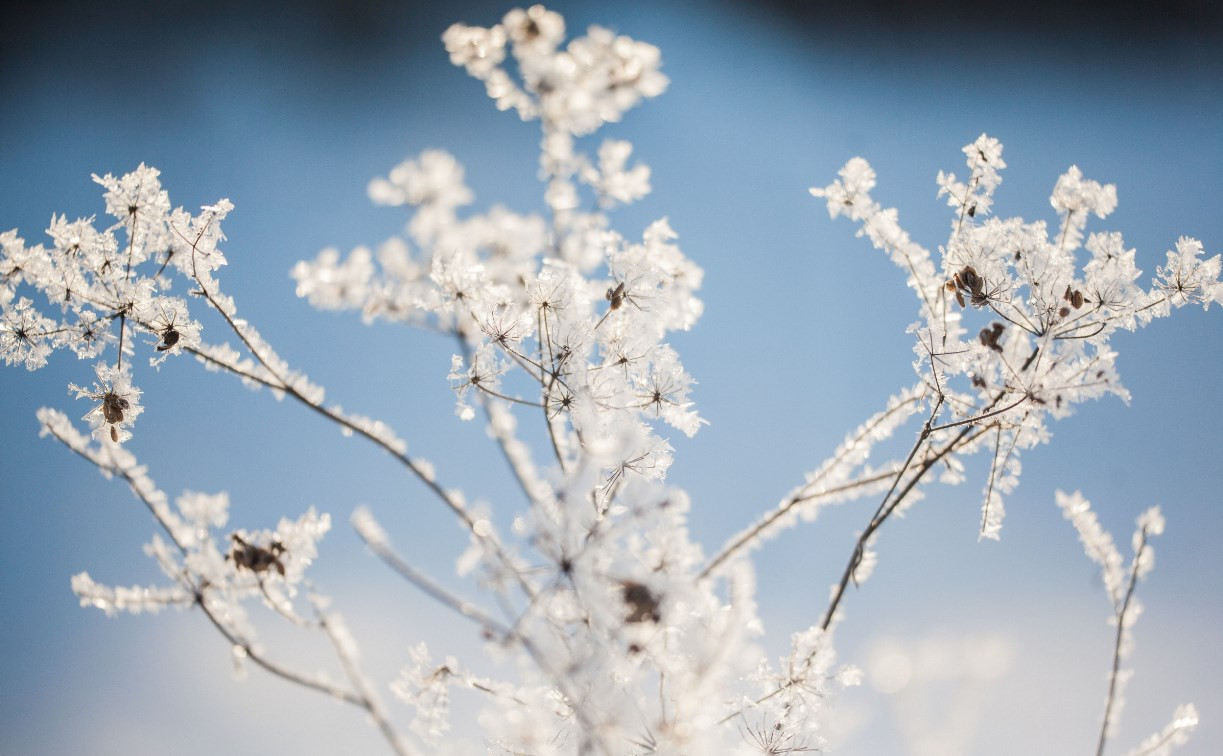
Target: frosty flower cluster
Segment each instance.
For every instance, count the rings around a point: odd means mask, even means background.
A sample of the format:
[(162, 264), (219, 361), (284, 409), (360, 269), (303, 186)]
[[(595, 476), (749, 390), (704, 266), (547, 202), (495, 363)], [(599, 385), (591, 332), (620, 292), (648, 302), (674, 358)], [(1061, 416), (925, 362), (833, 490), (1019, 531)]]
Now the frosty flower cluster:
[[(158, 170), (142, 165), (122, 178), (93, 176), (103, 188), (107, 212), (116, 222), (100, 229), (94, 217), (69, 221), (66, 216), (53, 216), (47, 233), (52, 243), (27, 246), (15, 230), (0, 234), (0, 353), (6, 364), (21, 364), (31, 371), (44, 366), (53, 350), (70, 350), (82, 359), (95, 359), (114, 351), (114, 361), (97, 363), (94, 388), (69, 387), (77, 396), (97, 403), (86, 416), (97, 437), (119, 442), (130, 438), (130, 426), (141, 411), (139, 390), (132, 386), (130, 361), (124, 365), (124, 358), (141, 350), (155, 367), (168, 357), (200, 346), (200, 324), (190, 316), (187, 300), (171, 293), (173, 273), (206, 282), (226, 260), (216, 245), (221, 239), (220, 222), (233, 207), (225, 199), (193, 216), (181, 209), (171, 210), (167, 193), (160, 186)], [(30, 288), (41, 293), (47, 304), (40, 306), (23, 294)]]
[(229, 503), (227, 495), (186, 492), (171, 507), (168, 497), (154, 484), (147, 471), (127, 449), (104, 439), (94, 442), (80, 433), (68, 418), (57, 410), (45, 409), (38, 414), (45, 435), (53, 437), (109, 475), (123, 478), (161, 527), (165, 537), (156, 535), (144, 549), (171, 582), (169, 587), (111, 587), (96, 583), (86, 572), (73, 576), (72, 587), (84, 606), (92, 606), (112, 615), (117, 612), (155, 612), (167, 606), (188, 606), (198, 604), (235, 644), (250, 649), (258, 637), (242, 603), (248, 598), (260, 598), (277, 611), (293, 616), (292, 600), (303, 581), (305, 570), (317, 556), (317, 543), (330, 528), (330, 517), (311, 510), (294, 521), (282, 518), (275, 531), (238, 529), (219, 540), (215, 532), (227, 525)]
[[(605, 123), (619, 121), (623, 113), (643, 99), (656, 96), (665, 90), (669, 80), (659, 71), (660, 55), (658, 48), (596, 26), (560, 50), (565, 37), (564, 18), (538, 4), (526, 10), (510, 10), (501, 23), (488, 28), (455, 24), (442, 37), (452, 62), (485, 83), (486, 89), (500, 110), (515, 109), (524, 120), (540, 118), (548, 130), (553, 129), (578, 136), (591, 133)], [(503, 66), (509, 48), (519, 75), (519, 81)]]
[[(658, 48), (595, 26), (567, 44), (562, 16), (536, 5), (487, 28), (456, 24), (442, 36), (451, 60), (481, 82), (498, 107), (539, 123), (543, 213), (494, 205), (479, 211), (456, 156), (433, 149), (404, 161), (368, 185), (372, 202), (406, 210), (404, 232), (372, 248), (327, 249), (293, 267), (298, 295), (316, 307), (433, 331), (453, 341), (454, 355), (436, 368), (439, 391), (452, 391), (460, 420), (485, 422), (521, 489), (515, 501), (474, 506), (385, 422), (323, 404), (324, 391), (288, 365), (238, 312), (219, 284), (221, 222), (233, 206), (223, 200), (194, 215), (172, 207), (152, 167), (99, 179), (112, 225), (52, 216), (49, 245), (28, 246), (13, 231), (0, 235), (0, 351), (6, 362), (36, 369), (59, 347), (96, 362), (92, 384), (68, 389), (87, 401), (92, 440), (59, 410), (41, 410), (42, 430), (107, 474), (124, 480), (163, 531), (145, 548), (170, 581), (167, 587), (102, 586), (83, 572), (72, 580), (81, 601), (109, 613), (198, 606), (242, 660), (363, 709), (399, 754), (445, 747), (454, 692), (481, 698), (484, 745), (505, 753), (790, 753), (822, 748), (826, 698), (862, 678), (856, 667), (838, 664), (834, 645), (847, 586), (863, 583), (878, 562), (877, 533), (890, 517), (917, 503), (931, 477), (959, 484), (969, 453), (991, 452), (980, 534), (998, 538), (1005, 496), (1018, 484), (1020, 451), (1050, 440), (1049, 424), (1086, 399), (1124, 393), (1108, 339), (1117, 328), (1133, 330), (1186, 304), (1223, 303), (1219, 255), (1204, 261), (1201, 243), (1181, 238), (1147, 289), (1119, 233), (1086, 232), (1090, 216), (1104, 217), (1116, 207), (1117, 192), (1070, 169), (1052, 189), (1057, 228), (993, 213), (1003, 164), (1001, 143), (983, 135), (964, 149), (969, 174), (940, 173), (936, 183), (952, 210), (951, 232), (937, 262), (871, 196), (876, 176), (864, 159), (851, 159), (831, 185), (811, 190), (900, 265), (918, 298), (916, 384), (898, 392), (796, 487), (710, 557), (688, 537), (689, 497), (664, 481), (673, 453), (667, 433), (695, 434), (705, 422), (695, 408), (692, 380), (667, 338), (697, 324), (703, 271), (683, 254), (666, 217), (629, 239), (611, 227), (613, 210), (650, 194), (650, 171), (620, 139), (591, 143), (591, 134), (666, 88)], [(410, 712), (409, 736), (399, 734), (376, 686), (361, 672), (357, 641), (305, 576), (331, 519), (312, 510), (271, 530), (228, 530), (228, 497), (187, 492), (172, 506), (125, 444), (143, 410), (133, 374), (137, 351), (154, 367), (185, 351), (204, 365), (293, 401), (385, 452), (458, 519), (470, 543), (455, 565), (481, 598), (465, 599), (400, 556), (370, 507), (356, 509), (351, 524), (376, 557), (435, 602), (472, 622), (495, 656), (512, 659), (505, 680), (475, 676), (460, 661), (411, 642), (403, 668), (386, 689)], [(832, 503), (882, 495), (824, 609), (792, 634), (789, 652), (774, 661), (759, 651), (752, 550)], [(1058, 497), (1102, 571), (1118, 624), (1117, 659), (1127, 650), (1134, 582), (1151, 566), (1148, 539), (1164, 527), (1157, 509), (1142, 517), (1128, 584), (1119, 554), (1080, 497)], [(342, 664), (348, 683), (337, 685), (281, 664), (259, 645), (246, 608), (251, 598), (294, 625), (325, 634)], [(926, 418), (908, 455), (873, 454), (915, 415)], [(210, 311), (233, 343), (205, 343), (190, 304)], [(1197, 720), (1186, 707), (1157, 743), (1180, 742)], [(1110, 689), (1104, 730), (1116, 719), (1121, 697)]]
[(993, 196), (1005, 167), (999, 141), (984, 134), (964, 148), (969, 175), (962, 181), (951, 173), (939, 173), (938, 189), (952, 209), (951, 234), (937, 261), (899, 226), (897, 211), (883, 208), (870, 197), (877, 178), (867, 161), (857, 157), (846, 164), (836, 182), (810, 191), (825, 200), (831, 217), (845, 216), (861, 224), (860, 232), (907, 273), (907, 283), (919, 299), (919, 320), (914, 324), (920, 392), (946, 406), (948, 415), (931, 429), (963, 434), (990, 418), (994, 432), (980, 441), (993, 452), (994, 460), (985, 489), (981, 528), (982, 536), (996, 539), (1002, 523), (1004, 495), (1018, 482), (1020, 451), (1049, 440), (1048, 419), (1068, 416), (1076, 403), (1110, 394), (1129, 399), (1117, 375), (1109, 338), (1117, 329), (1134, 330), (1187, 304), (1223, 303), (1223, 284), (1219, 283), (1220, 255), (1204, 260), (1201, 242), (1182, 236), (1146, 290), (1141, 285), (1133, 251), (1118, 232), (1084, 232), (1091, 216), (1104, 218), (1117, 207), (1117, 188), (1086, 179), (1073, 165), (1056, 183), (1049, 201), (1061, 220), (1056, 226), (993, 215)]
[[(316, 403), (322, 400), (321, 390), (285, 364), (249, 323), (237, 317), (235, 302), (221, 291), (214, 273), (227, 262), (218, 245), (224, 240), (221, 223), (234, 206), (223, 199), (193, 215), (180, 208), (171, 210), (167, 192), (162, 189), (157, 169), (143, 165), (119, 178), (93, 176), (103, 186), (106, 209), (116, 222), (101, 229), (95, 216), (69, 222), (65, 216), (53, 216), (47, 232), (52, 244), (28, 246), (15, 230), (0, 234), (0, 355), (7, 365), (20, 364), (33, 371), (45, 365), (52, 351), (67, 349), (83, 359), (98, 359), (92, 389), (70, 384), (71, 393), (94, 403), (86, 416), (96, 437), (118, 443), (129, 440), (134, 419), (142, 413), (141, 391), (133, 382), (133, 357), (139, 355), (153, 369), (175, 355), (189, 352), (211, 369), (231, 371), (252, 386), (268, 386), (279, 394), (290, 393)], [(203, 308), (216, 311), (238, 339), (246, 354), (227, 344), (208, 344), (201, 340), (201, 324), (192, 313), (191, 300), (204, 300)], [(45, 302), (40, 306), (24, 294), (37, 291)]]
[[(661, 92), (667, 80), (657, 73), (658, 49), (597, 28), (560, 51), (565, 26), (559, 15), (537, 6), (512, 12), (491, 29), (455, 25), (443, 37), (454, 62), (485, 82), (499, 104), (511, 91), (524, 118), (539, 118), (543, 129), (541, 165), (547, 184), (547, 216), (518, 213), (498, 205), (483, 213), (461, 213), (474, 199), (457, 159), (436, 149), (404, 162), (368, 186), (372, 201), (413, 210), (403, 236), (385, 241), (375, 251), (360, 247), (344, 257), (332, 248), (293, 269), (298, 294), (322, 309), (358, 309), (366, 317), (429, 327), (455, 336), (461, 353), (454, 356), (448, 375), (456, 394), (456, 413), (466, 421), (476, 417), (476, 405), (492, 401), (539, 407), (545, 415), (555, 457), (567, 470), (578, 457), (599, 456), (609, 494), (625, 474), (660, 479), (671, 461), (670, 446), (650, 428), (659, 420), (690, 436), (703, 424), (689, 397), (693, 381), (664, 339), (670, 331), (690, 329), (703, 309), (696, 295), (703, 271), (682, 254), (666, 218), (649, 225), (640, 241), (628, 240), (610, 228), (606, 209), (640, 199), (649, 192), (649, 167), (630, 163), (631, 144), (606, 139), (592, 155), (581, 151), (574, 138), (614, 119), (641, 99)], [(508, 47), (523, 79), (520, 89), (501, 66)], [(584, 193), (597, 211), (582, 211)]]

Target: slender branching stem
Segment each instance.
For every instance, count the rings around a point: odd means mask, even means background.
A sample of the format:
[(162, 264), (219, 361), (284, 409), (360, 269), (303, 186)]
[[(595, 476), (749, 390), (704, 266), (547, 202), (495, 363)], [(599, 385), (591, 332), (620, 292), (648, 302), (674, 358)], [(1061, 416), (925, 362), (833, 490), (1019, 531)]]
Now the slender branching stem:
[[(129, 308), (126, 304), (120, 304), (120, 330), (116, 362), (116, 370), (121, 370), (124, 348), (124, 341), (127, 312)], [(127, 259), (125, 271), (125, 278), (130, 279), (131, 275), (132, 259), (134, 251), (134, 241), (136, 221), (136, 211), (132, 211), (131, 216), (131, 222), (128, 231), (128, 240)]]
[(1008, 316), (999, 310), (992, 301), (988, 303), (991, 310), (1000, 317), (1020, 329), (1036, 335), (1036, 331), (1029, 325), (1022, 324)]
[(244, 657), (266, 671), (289, 682), (320, 692), (343, 702), (364, 708), (361, 698), (356, 694), (333, 685), (323, 680), (317, 679), (289, 669), (269, 659), (256, 649), (247, 641), (240, 638), (227, 628), (207, 605), (206, 589), (200, 589), (196, 595), (196, 603), (215, 628), (233, 647), (241, 650)]
[(828, 488), (820, 487), (827, 472), (834, 469), (854, 450), (855, 446), (872, 433), (878, 426), (909, 405), (920, 400), (922, 396), (912, 396), (880, 414), (865, 425), (853, 438), (842, 445), (843, 449), (828, 462), (821, 466), (821, 470), (810, 480), (787, 498), (776, 508), (767, 514), (754, 526), (726, 544), (720, 552), (714, 556), (698, 575), (698, 579), (704, 579), (737, 553), (754, 542), (768, 528), (799, 505), (812, 500), (845, 492), (881, 481), (894, 474), (893, 470), (864, 476), (841, 485)]
[(957, 225), (952, 238), (953, 242), (959, 237), (964, 221), (965, 216), (967, 212), (969, 199), (979, 183), (982, 175), (978, 173), (979, 161), (979, 157), (973, 164), (969, 181), (965, 188), (965, 194), (963, 198), (958, 198), (960, 206), (960, 210), (957, 221)]
[[(512, 436), (508, 436), (501, 423), (495, 422), (488, 398), (482, 394), (477, 394), (478, 401), (484, 413), (487, 427), (491, 429), (494, 438), (506, 462), (528, 501), (534, 504), (536, 500), (536, 495), (529, 481), (527, 471), (522, 469), (509, 447), (510, 442), (514, 440)], [(456, 334), (456, 339), (465, 361), (470, 362), (471, 356), (471, 348), (465, 339)]]
[(356, 690), (359, 701), (358, 705), (365, 709), (395, 753), (401, 756), (411, 756), (414, 752), (392, 726), (380, 702), (365, 676), (360, 670), (355, 659), (345, 643), (341, 640), (321, 605), (318, 597), (311, 595), (311, 600), (319, 625), (332, 644), (340, 661), (346, 675)]
[(509, 402), (539, 408), (545, 408), (543, 403), (510, 396), (486, 387), (480, 384), (472, 384), (481, 392), (489, 396)]
[[(456, 515), (468, 529), (474, 531), (476, 521), (459, 502), (438, 483), (434, 475), (416, 460), (378, 436), (334, 410), (325, 407), (307, 397), (276, 371), (262, 351), (251, 342), (244, 329), (238, 326), (225, 308), (221, 306), (198, 273), (196, 247), (204, 233), (203, 229), (192, 244), (192, 277), (199, 287), (199, 291), (213, 309), (217, 311), (253, 357), (271, 375), (273, 380), (256, 380), (266, 386), (283, 392), (300, 403), (344, 428), (365, 438), (381, 448), (406, 467)], [(517, 571), (500, 543), (493, 540), (490, 544), (496, 557), (515, 576), (520, 587), (530, 596), (533, 590)], [(254, 377), (223, 362), (208, 358), (196, 349), (191, 352), (204, 357), (211, 363), (245, 377)], [(481, 538), (492, 539), (490, 534)]]
[[(931, 426), (943, 404), (943, 396), (940, 392), (930, 415), (925, 422), (909, 454), (893, 478), (893, 482), (867, 526), (858, 538), (850, 559), (820, 623), (822, 629), (827, 630), (831, 624), (837, 608), (850, 582), (864, 555), (866, 544), (899, 503), (900, 497), (889, 508), (889, 500), (896, 491), (897, 486), (919, 451), (926, 442), (932, 430)], [(931, 465), (927, 464), (913, 480), (920, 478)]]
[(1017, 407), (1030, 398), (1026, 393), (1014, 402), (999, 409), (987, 411), (975, 416), (929, 428), (927, 432), (932, 433), (960, 426), (976, 424), (986, 419), (1006, 412)]
[(797, 505), (824, 497), (843, 493), (874, 484), (887, 479), (895, 474), (895, 469), (867, 475), (841, 485), (815, 491), (805, 494), (796, 494), (789, 497), (749, 530), (745, 531), (730, 542), (706, 565), (698, 575), (698, 579), (704, 579), (714, 572), (724, 563), (744, 548), (756, 540), (761, 534), (782, 517), (794, 509)]
[(1118, 694), (1120, 669), (1127, 615), (1137, 583), (1144, 550), (1146, 549), (1148, 538), (1147, 528), (1145, 526), (1140, 530), (1138, 546), (1135, 553), (1125, 596), (1120, 606), (1115, 607), (1116, 615), (1116, 628), (1113, 658), (1105, 709), (1095, 756), (1102, 756)]
[[(835, 613), (864, 554), (867, 541), (899, 506), (925, 475), (938, 461), (956, 449), (973, 441), (992, 426), (981, 427), (974, 424), (958, 424), (962, 428), (956, 436), (939, 451), (926, 457), (916, 472), (894, 498), (891, 498), (906, 469), (922, 445), (937, 426), (931, 427), (943, 400), (941, 389), (934, 409), (923, 427), (906, 462), (898, 473), (892, 487), (883, 499), (867, 527), (859, 537), (847, 566), (836, 588), (819, 626), (826, 631), (831, 626)], [(1020, 372), (1027, 370), (1041, 351), (1037, 347), (1024, 362)], [(999, 393), (985, 409), (985, 413), (990, 413), (990, 408), (1004, 396)]]
[(117, 475), (124, 480), (144, 505), (169, 538), (182, 554), (186, 554), (186, 548), (181, 543), (169, 525), (146, 495), (142, 493), (136, 483), (135, 479), (129, 471), (113, 465), (103, 465), (97, 460), (80, 450), (52, 428), (46, 426), (47, 433), (61, 443), (71, 451), (97, 467), (104, 472)]
[(560, 448), (558, 439), (552, 418), (548, 416), (545, 410), (544, 417), (546, 426), (551, 447), (554, 457), (561, 468), (562, 472), (566, 472), (566, 464)]
[(398, 574), (435, 601), (480, 625), (487, 633), (508, 637), (512, 634), (510, 629), (474, 604), (451, 593), (431, 578), (405, 561), (386, 543), (368, 538), (365, 534), (359, 532), (358, 535), (377, 557)]
[[(891, 515), (924, 477), (939, 461), (957, 450), (974, 442), (989, 429), (970, 426), (965, 426), (947, 445), (925, 457), (911, 477), (886, 507), (876, 512), (878, 523), (873, 527), (872, 534)], [(865, 532), (855, 545), (854, 555), (820, 624), (821, 629), (827, 630), (837, 607), (844, 595), (851, 579), (853, 570), (861, 559), (864, 548), (865, 539), (870, 537)], [(794, 678), (786, 681), (768, 693), (756, 699), (750, 704), (735, 711), (719, 720), (720, 725), (732, 720), (748, 708), (759, 705), (802, 683), (802, 679)]]
[[(255, 664), (274, 675), (288, 681), (323, 693), (344, 702), (361, 706), (362, 702), (356, 694), (337, 687), (325, 681), (313, 678), (285, 667), (267, 658), (247, 641), (238, 637), (217, 617), (208, 604), (207, 596), (209, 591), (207, 584), (199, 585), (185, 576), (179, 578), (194, 597), (194, 604), (198, 606), (211, 623), (232, 647), (239, 649)], [(187, 554), (187, 549), (147, 494), (137, 482), (131, 471), (113, 464), (106, 464), (86, 454), (52, 429), (48, 429), (51, 436), (104, 472), (116, 475), (125, 481), (128, 486), (149, 511), (181, 554)]]

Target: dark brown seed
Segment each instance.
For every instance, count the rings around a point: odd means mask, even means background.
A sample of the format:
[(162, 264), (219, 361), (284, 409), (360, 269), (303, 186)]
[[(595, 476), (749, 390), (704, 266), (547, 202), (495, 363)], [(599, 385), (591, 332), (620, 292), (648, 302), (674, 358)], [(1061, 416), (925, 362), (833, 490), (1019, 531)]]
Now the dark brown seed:
[(636, 623), (644, 622), (648, 620), (656, 623), (660, 621), (661, 617), (659, 600), (646, 585), (633, 581), (626, 581), (622, 584), (623, 598), (629, 610), (626, 621)]
[(124, 418), (124, 410), (130, 406), (128, 401), (112, 392), (108, 392), (103, 398), (102, 408), (104, 417), (106, 421), (113, 424), (123, 422)]
[(156, 351), (166, 351), (172, 348), (178, 343), (180, 336), (179, 332), (172, 328), (165, 330), (162, 336), (162, 343), (156, 347)]

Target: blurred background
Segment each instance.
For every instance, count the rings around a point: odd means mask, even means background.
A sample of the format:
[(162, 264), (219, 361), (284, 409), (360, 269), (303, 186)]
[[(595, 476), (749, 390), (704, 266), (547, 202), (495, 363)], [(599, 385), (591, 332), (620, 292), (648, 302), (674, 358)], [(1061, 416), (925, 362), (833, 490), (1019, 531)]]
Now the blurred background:
[[(692, 534), (711, 551), (782, 496), (895, 391), (912, 383), (910, 324), (917, 310), (898, 270), (806, 191), (829, 183), (847, 159), (861, 154), (878, 170), (878, 201), (899, 208), (902, 225), (928, 249), (946, 240), (951, 214), (936, 194), (937, 170), (966, 172), (960, 148), (984, 131), (1004, 142), (1006, 169), (996, 212), (1056, 222), (1047, 194), (1071, 163), (1091, 179), (1118, 184), (1119, 211), (1087, 230), (1122, 230), (1148, 280), (1180, 234), (1202, 239), (1209, 256), (1223, 251), (1223, 8), (1214, 0), (1178, 0), (1158, 4), (1022, 2), (676, 3), (557, 3), (573, 35), (595, 22), (661, 47), (670, 90), (596, 135), (628, 139), (652, 170), (653, 195), (612, 220), (631, 239), (656, 217), (668, 216), (686, 253), (706, 269), (703, 321), (674, 339), (710, 425), (691, 440), (678, 436), (670, 481), (693, 495)], [(366, 182), (427, 147), (447, 148), (464, 163), (480, 209), (498, 201), (519, 212), (543, 209), (536, 173), (537, 125), (494, 110), (481, 85), (450, 66), (438, 37), (452, 21), (491, 26), (512, 6), (503, 2), (402, 3), (310, 0), (282, 6), (229, 2), (49, 2), (7, 12), (0, 56), (0, 226), (38, 243), (53, 212), (81, 218), (104, 211), (90, 172), (123, 174), (143, 161), (159, 168), (173, 204), (190, 208), (231, 198), (224, 287), (282, 355), (328, 389), (328, 401), (389, 421), (449, 484), (493, 505), (503, 525), (524, 506), (481, 427), (453, 417), (448, 340), (316, 311), (295, 298), (289, 269), (324, 248), (376, 244), (399, 230), (407, 217), (366, 200)], [(973, 460), (965, 486), (929, 488), (927, 500), (881, 532), (876, 574), (848, 597), (837, 643), (842, 659), (866, 669), (866, 684), (838, 699), (829, 740), (839, 754), (1055, 754), (1092, 752), (1103, 707), (1114, 632), (1098, 574), (1054, 504), (1054, 489), (1082, 490), (1124, 550), (1139, 512), (1160, 503), (1168, 521), (1153, 573), (1143, 585), (1128, 705), (1111, 751), (1127, 749), (1166, 724), (1178, 702), (1196, 702), (1204, 720), (1184, 754), (1223, 753), (1223, 465), (1223, 313), (1188, 309), (1113, 342), (1132, 403), (1104, 399), (1055, 426), (1053, 443), (1029, 453), (998, 544), (976, 542), (984, 460)], [(79, 418), (89, 407), (68, 397), (65, 384), (91, 380), (91, 367), (60, 354), (42, 372), (0, 369), (0, 752), (18, 754), (378, 753), (384, 745), (358, 712), (255, 671), (236, 682), (226, 645), (197, 612), (114, 618), (78, 607), (68, 579), (81, 570), (112, 586), (165, 582), (140, 549), (156, 528), (131, 493), (37, 433), (34, 410), (48, 404)], [(264, 528), (313, 506), (335, 517), (312, 575), (364, 644), (366, 670), (384, 687), (418, 641), (492, 676), (473, 628), (439, 611), (364, 552), (346, 522), (356, 504), (370, 505), (404, 555), (458, 589), (452, 564), (466, 537), (420, 485), (383, 456), (311, 415), (179, 359), (136, 374), (147, 405), (130, 446), (165, 491), (229, 491), (232, 527)], [(834, 508), (773, 542), (757, 561), (766, 649), (784, 654), (790, 631), (816, 621), (874, 501)], [(274, 656), (341, 674), (323, 648), (270, 625), (265, 640)], [(410, 712), (389, 701), (400, 725)], [(906, 451), (915, 425), (897, 437)]]

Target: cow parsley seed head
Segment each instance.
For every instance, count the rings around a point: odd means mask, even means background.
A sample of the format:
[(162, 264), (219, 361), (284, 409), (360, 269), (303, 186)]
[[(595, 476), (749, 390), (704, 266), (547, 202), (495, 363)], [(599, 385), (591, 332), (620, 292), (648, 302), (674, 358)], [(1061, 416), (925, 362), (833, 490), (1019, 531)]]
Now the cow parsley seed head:
[[(597, 26), (590, 27), (585, 36), (574, 39), (561, 49), (565, 28), (561, 16), (538, 5), (508, 13), (501, 23), (486, 29), (455, 23), (442, 36), (453, 63), (484, 83), (488, 94), (502, 110), (515, 109), (524, 120), (539, 118), (546, 124), (546, 132), (560, 132), (579, 136), (591, 133), (604, 124), (619, 121), (623, 113), (643, 100), (663, 93), (669, 81), (660, 71), (659, 48)], [(502, 66), (509, 41), (519, 80)]]
[(35, 309), (31, 300), (23, 297), (11, 306), (5, 306), (0, 312), (0, 354), (7, 365), (21, 364), (31, 371), (45, 366), (52, 351), (53, 335), (57, 333), (57, 324), (52, 320), (44, 316)]
[(327, 513), (319, 514), (312, 507), (297, 520), (281, 519), (275, 531), (249, 531), (240, 529), (230, 534), (231, 546), (227, 556), (239, 578), (245, 573), (255, 576), (259, 580), (269, 577), (274, 573), (283, 579), (291, 594), (295, 586), (303, 580), (305, 570), (317, 556), (317, 544), (330, 528), (330, 517)]
[(53, 214), (50, 225), (46, 230), (47, 235), (53, 240), (55, 253), (62, 258), (90, 257), (96, 254), (97, 250), (109, 243), (106, 234), (100, 232), (94, 227), (95, 217), (84, 218), (69, 222), (65, 214), (57, 216)]
[(450, 372), (447, 377), (452, 383), (452, 387), (456, 394), (456, 415), (467, 422), (475, 417), (475, 412), (469, 401), (469, 394), (483, 391), (498, 392), (502, 375), (508, 368), (508, 364), (501, 360), (492, 344), (485, 343), (473, 354), (469, 364), (460, 355), (452, 355)]
[(388, 205), (435, 206), (452, 210), (472, 202), (472, 192), (464, 185), (464, 171), (453, 155), (443, 150), (428, 150), (415, 159), (406, 160), (392, 169), (388, 177), (375, 179), (369, 184), (369, 193), (372, 200), (379, 204)]
[(1181, 237), (1177, 242), (1175, 251), (1168, 251), (1166, 264), (1157, 268), (1156, 288), (1162, 292), (1172, 306), (1179, 307), (1188, 304), (1200, 304), (1208, 310), (1211, 302), (1223, 304), (1223, 284), (1219, 280), (1221, 265), (1220, 254), (1205, 260), (1199, 259), (1203, 252), (1203, 245), (1196, 239)]
[[(941, 272), (930, 251), (914, 242), (900, 226), (896, 210), (882, 208), (870, 195), (876, 179), (866, 162), (856, 157), (843, 167), (836, 182), (811, 192), (825, 199), (831, 216), (845, 215), (862, 224), (861, 232), (906, 272), (908, 285), (918, 296), (920, 319), (912, 328), (917, 337), (915, 366), (922, 382), (941, 397), (940, 409), (951, 414), (938, 430), (975, 426), (992, 430), (993, 463), (985, 488), (981, 535), (995, 538), (1001, 524), (1002, 495), (1018, 484), (1018, 453), (1050, 438), (1048, 420), (1068, 417), (1079, 402), (1111, 394), (1128, 401), (1128, 393), (1120, 382), (1108, 337), (1118, 328), (1134, 329), (1184, 303), (1208, 305), (1223, 296), (1219, 257), (1201, 261), (1201, 244), (1182, 238), (1149, 292), (1139, 288), (1133, 254), (1118, 233), (1094, 232), (1082, 243), (1090, 216), (1105, 218), (1117, 205), (1116, 187), (1088, 179), (1074, 166), (1057, 180), (1049, 201), (1062, 221), (1055, 231), (1044, 222), (986, 215), (1001, 179), (1002, 145), (984, 134), (964, 149), (970, 173), (964, 181), (941, 171), (936, 181), (953, 209), (950, 239), (941, 247)], [(1076, 264), (1076, 251), (1084, 245), (1091, 257), (1081, 271)]]
[(453, 25), (447, 29), (442, 38), (453, 65), (464, 67), (470, 75), (479, 78), (488, 77), (505, 58), (506, 33), (504, 28), (497, 26), (488, 29), (460, 24)]
[(431, 661), (426, 644), (422, 642), (415, 645), (409, 649), (410, 664), (401, 670), (397, 679), (389, 686), (394, 695), (414, 710), (414, 716), (409, 728), (426, 742), (434, 746), (440, 745), (444, 736), (451, 729), (449, 688), (461, 674), (456, 660), (452, 656), (439, 663)]
[(118, 368), (103, 362), (95, 364), (96, 380), (92, 389), (85, 389), (69, 383), (69, 390), (76, 393), (76, 398), (88, 398), (98, 403), (81, 419), (88, 421), (93, 429), (93, 435), (100, 440), (121, 443), (132, 437), (130, 430), (137, 416), (144, 412), (140, 402), (141, 390), (131, 385), (130, 367), (126, 365)]
[(136, 170), (117, 178), (110, 174), (100, 177), (94, 174), (92, 179), (106, 189), (104, 196), (107, 212), (117, 220), (113, 228), (122, 228), (126, 232), (131, 264), (136, 264), (145, 260), (151, 251), (163, 249), (168, 245), (170, 235), (167, 226), (167, 220), (171, 207), (167, 192), (162, 189), (158, 170), (141, 163)]
[(133, 310), (134, 319), (150, 331), (154, 339), (150, 342), (155, 356), (150, 357), (150, 364), (158, 366), (170, 356), (181, 354), (184, 350), (196, 348), (201, 344), (201, 323), (191, 318), (187, 302), (177, 297), (154, 296), (140, 299)]
[(584, 164), (580, 172), (581, 180), (595, 190), (601, 207), (609, 208), (617, 204), (629, 204), (648, 195), (650, 190), (650, 167), (639, 163), (629, 168), (627, 162), (633, 146), (625, 140), (604, 140), (598, 151), (598, 165)]
[(502, 25), (515, 47), (515, 55), (519, 58), (551, 54), (564, 39), (565, 31), (565, 23), (561, 15), (538, 4), (526, 9), (513, 9), (506, 14), (502, 21)]
[(812, 196), (825, 198), (830, 217), (834, 219), (840, 215), (845, 215), (851, 218), (857, 218), (860, 211), (869, 200), (869, 192), (876, 186), (876, 174), (867, 161), (859, 156), (849, 160), (839, 171), (839, 180), (826, 187), (813, 187), (809, 190)]

